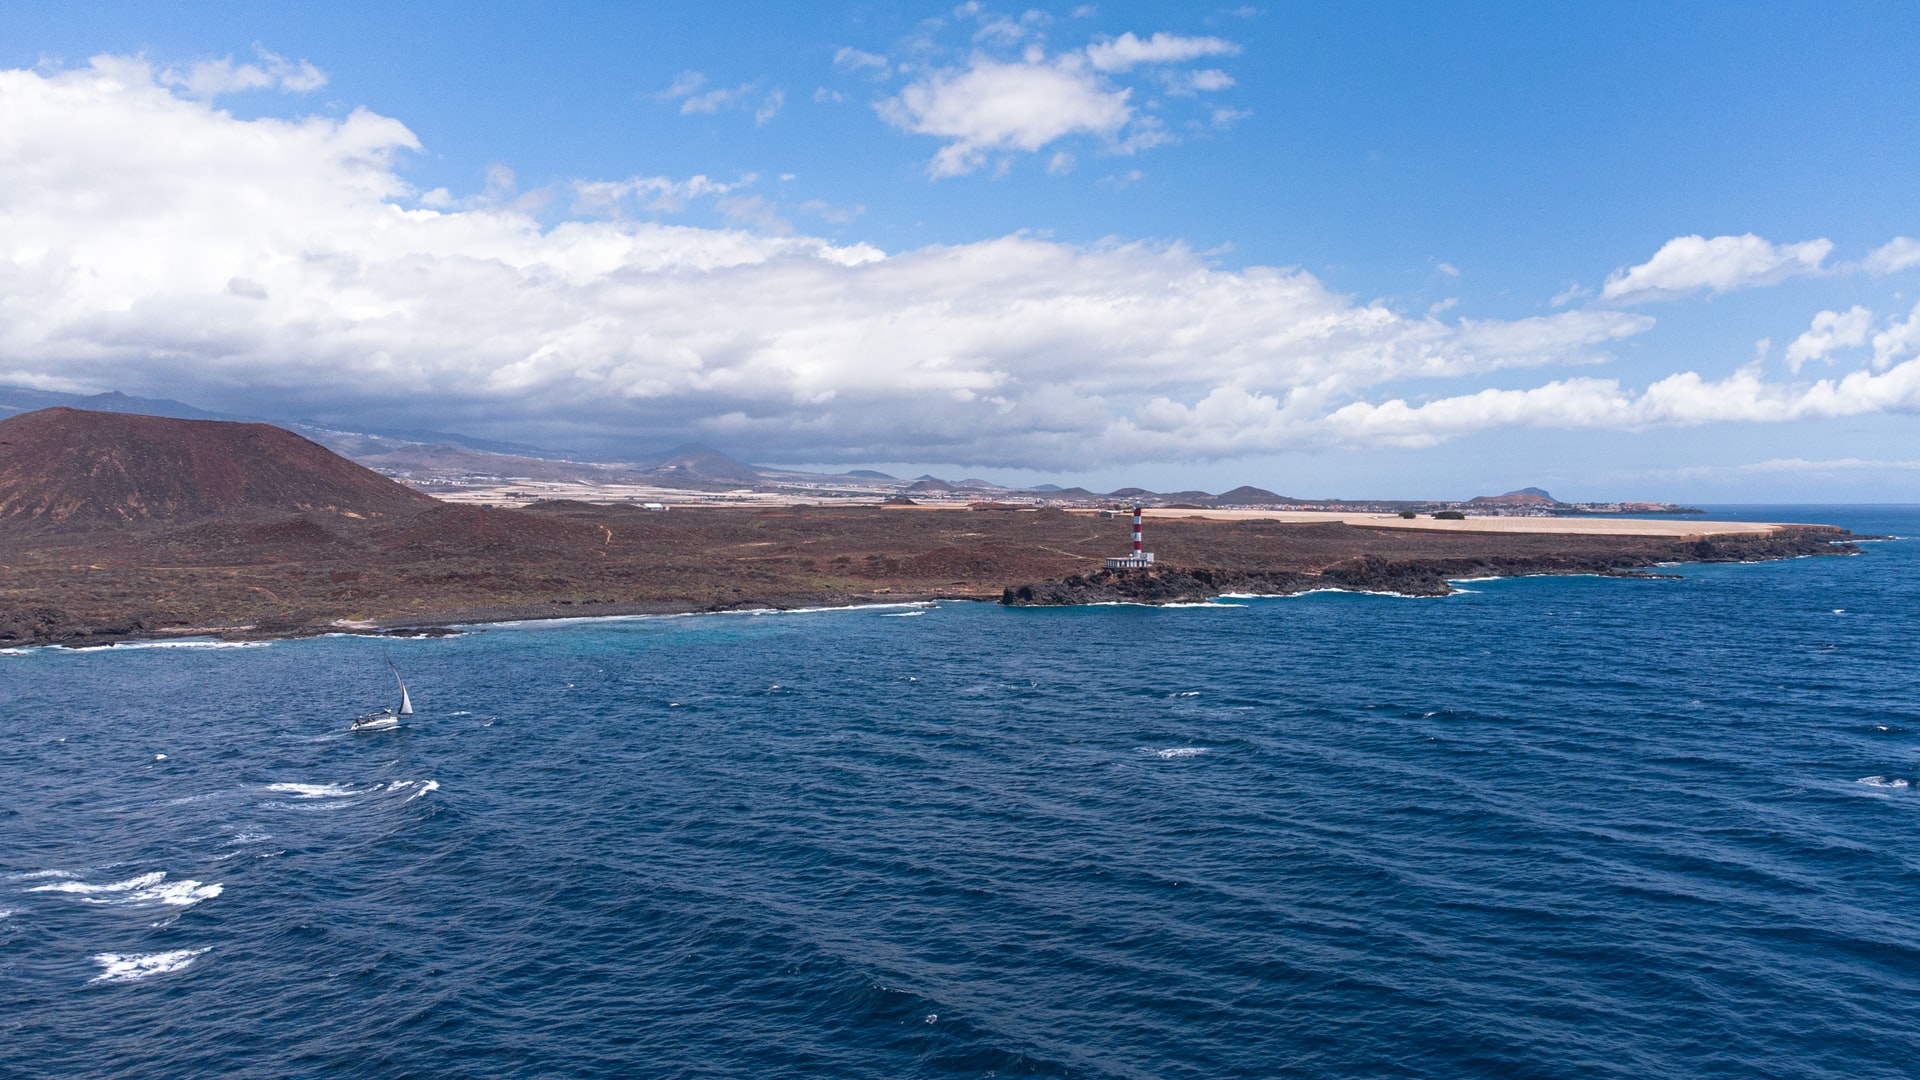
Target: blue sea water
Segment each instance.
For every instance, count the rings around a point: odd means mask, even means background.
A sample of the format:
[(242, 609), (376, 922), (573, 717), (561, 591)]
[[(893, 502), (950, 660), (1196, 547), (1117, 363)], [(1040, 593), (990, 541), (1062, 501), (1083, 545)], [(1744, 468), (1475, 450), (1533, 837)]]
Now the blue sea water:
[[(1897, 539), (1854, 558), (1682, 567), (1677, 582), (1554, 577), (1477, 583), (1444, 600), (1325, 593), (1200, 607), (1007, 610), (988, 605), (521, 624), (440, 640), (317, 639), (257, 645), (11, 652), (0, 664), (0, 1074), (155, 1076), (1779, 1076), (1912, 1076), (1920, 1066), (1920, 588), (1920, 543)], [(1747, 512), (1920, 537), (1920, 509), (1766, 507)], [(393, 697), (382, 647), (407, 677), (420, 712), (394, 732), (348, 734), (348, 718)]]

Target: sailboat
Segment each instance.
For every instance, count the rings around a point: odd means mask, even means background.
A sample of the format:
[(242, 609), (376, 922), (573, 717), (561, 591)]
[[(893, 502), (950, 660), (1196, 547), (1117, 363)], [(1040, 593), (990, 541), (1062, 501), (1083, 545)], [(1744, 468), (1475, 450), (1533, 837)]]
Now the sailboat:
[(399, 726), (401, 717), (412, 715), (413, 711), (407, 687), (389, 658), (387, 664), (395, 679), (401, 695), (398, 707), (388, 707), (363, 714), (352, 721), (351, 730), (356, 731), (382, 730)]

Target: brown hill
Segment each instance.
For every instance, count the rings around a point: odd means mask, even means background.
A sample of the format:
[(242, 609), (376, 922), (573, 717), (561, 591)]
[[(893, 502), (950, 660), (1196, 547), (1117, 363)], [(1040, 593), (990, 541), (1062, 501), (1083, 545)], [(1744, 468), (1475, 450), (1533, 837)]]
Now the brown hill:
[(183, 525), (205, 520), (244, 521), (304, 514), (368, 521), (412, 516), (437, 505), (437, 501), (373, 472), (289, 431), (263, 424), (192, 420), (60, 408), (20, 414), (0, 421), (0, 531), (81, 532), (149, 525)]
[(1296, 503), (1300, 500), (1277, 494), (1268, 490), (1248, 485), (1244, 485), (1222, 493), (1214, 498), (1215, 504), (1236, 505), (1280, 505)]
[(1468, 501), (1468, 506), (1550, 506), (1557, 505), (1557, 500), (1541, 488), (1529, 487), (1495, 496), (1476, 496)]

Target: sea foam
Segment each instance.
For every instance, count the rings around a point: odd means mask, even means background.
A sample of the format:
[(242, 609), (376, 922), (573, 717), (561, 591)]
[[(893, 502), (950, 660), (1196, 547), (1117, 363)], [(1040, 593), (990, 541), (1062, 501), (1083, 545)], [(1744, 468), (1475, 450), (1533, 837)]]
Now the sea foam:
[(306, 799), (349, 797), (361, 793), (346, 785), (334, 784), (308, 784), (287, 782), (266, 785), (266, 790)]
[(118, 642), (102, 645), (78, 646), (49, 646), (54, 649), (69, 652), (126, 651), (148, 649), (220, 649), (263, 648), (273, 644), (269, 641), (171, 640), (161, 641), (140, 641)]
[(166, 873), (157, 871), (121, 881), (104, 884), (94, 884), (77, 880), (63, 880), (27, 889), (31, 893), (56, 893), (73, 895), (86, 903), (131, 906), (158, 904), (176, 907), (188, 907), (221, 894), (224, 887), (218, 883), (204, 883), (192, 879), (166, 880)]
[(1896, 777), (1890, 778), (1876, 775), (1861, 778), (1855, 782), (1872, 787), (1897, 790), (1907, 789), (1912, 786), (1908, 779)]
[(194, 949), (183, 949), (156, 953), (123, 955), (110, 953), (97, 954), (91, 958), (103, 968), (102, 973), (89, 981), (97, 983), (135, 982), (152, 976), (176, 972), (186, 968), (199, 956), (209, 951), (210, 946)]

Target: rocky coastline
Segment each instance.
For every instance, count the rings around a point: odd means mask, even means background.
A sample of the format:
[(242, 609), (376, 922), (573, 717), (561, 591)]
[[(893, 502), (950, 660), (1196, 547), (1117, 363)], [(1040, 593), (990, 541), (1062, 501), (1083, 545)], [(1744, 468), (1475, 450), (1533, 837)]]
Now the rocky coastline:
[(1268, 571), (1220, 568), (1160, 566), (1146, 569), (1101, 569), (1060, 579), (1006, 587), (999, 603), (1013, 607), (1046, 607), (1112, 603), (1163, 604), (1204, 602), (1226, 595), (1292, 595), (1323, 589), (1437, 598), (1459, 591), (1451, 582), (1472, 579), (1559, 575), (1585, 575), (1650, 579), (1678, 576), (1653, 572), (1647, 568), (1680, 563), (1749, 562), (1860, 553), (1854, 537), (1826, 527), (1784, 529), (1767, 535), (1719, 536), (1674, 542), (1669, 550), (1587, 556), (1573, 554), (1544, 556), (1394, 559), (1368, 553), (1315, 571)]
[(1034, 607), (1108, 602), (1187, 603), (1229, 593), (1293, 593), (1321, 587), (1433, 597), (1452, 592), (1451, 580), (1536, 574), (1641, 574), (1663, 563), (1764, 560), (1856, 552), (1851, 533), (1830, 526), (1700, 522), (1687, 528), (1514, 530), (1496, 518), (1485, 527), (1421, 528), (1420, 523), (1159, 514), (1150, 526), (1164, 562), (1147, 572), (1098, 569), (1125, 542), (1127, 523), (1050, 508), (998, 512), (889, 506), (784, 505), (650, 512), (643, 506), (554, 500), (515, 510), (445, 503), (382, 477), (290, 432), (260, 424), (216, 423), (54, 409), (0, 420), (0, 649), (189, 637), (276, 638), (537, 619), (847, 606), (956, 598)]

